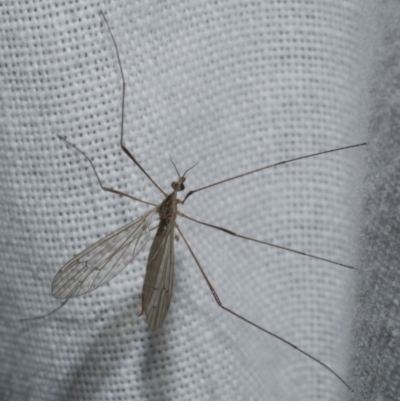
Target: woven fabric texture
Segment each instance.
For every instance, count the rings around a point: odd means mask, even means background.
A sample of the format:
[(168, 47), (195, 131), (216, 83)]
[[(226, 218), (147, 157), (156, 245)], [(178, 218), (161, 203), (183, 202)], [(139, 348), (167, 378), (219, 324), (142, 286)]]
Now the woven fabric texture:
[[(386, 378), (386, 366), (396, 378), (396, 360), (390, 350), (398, 339), (397, 265), (385, 249), (396, 249), (397, 237), (380, 244), (381, 233), (376, 224), (398, 222), (398, 204), (393, 185), (398, 171), (397, 140), (386, 122), (388, 104), (381, 102), (377, 108), (372, 93), (381, 99), (398, 96), (398, 87), (392, 84), (397, 66), (389, 77), (384, 72), (389, 59), (394, 66), (400, 52), (395, 27), (397, 3), (359, 0), (298, 0), (249, 2), (229, 1), (99, 1), (59, 2), (50, 0), (19, 2), (9, 0), (0, 7), (1, 61), (1, 162), (0, 400), (14, 401), (37, 400), (307, 400), (396, 399), (396, 390)], [(297, 351), (218, 308), (182, 238), (175, 242), (175, 272), (173, 301), (162, 328), (151, 333), (140, 313), (141, 292), (149, 245), (110, 283), (70, 302), (46, 319), (23, 321), (18, 319), (47, 313), (61, 303), (50, 295), (51, 282), (58, 270), (78, 252), (150, 209), (146, 205), (102, 191), (87, 160), (57, 136), (64, 136), (91, 158), (104, 185), (158, 205), (164, 197), (120, 149), (122, 80), (113, 43), (99, 12), (104, 11), (118, 46), (126, 81), (124, 128), (126, 145), (155, 181), (167, 192), (176, 176), (170, 155), (181, 172), (199, 162), (187, 175), (186, 189), (191, 190), (247, 171), (292, 158), (367, 141), (370, 145), (293, 162), (193, 194), (180, 209), (190, 216), (247, 236), (357, 267), (356, 271), (244, 240), (179, 217), (177, 222), (225, 306), (293, 343), (331, 367), (355, 389), (354, 395), (330, 372)], [(380, 136), (369, 138), (371, 110), (381, 110), (375, 127)], [(377, 59), (375, 50), (386, 33), (386, 41)], [(375, 177), (383, 165), (387, 167), (386, 179)], [(381, 271), (385, 278), (378, 289), (374, 286)], [(392, 305), (389, 323), (384, 316), (387, 304)], [(398, 233), (398, 228), (382, 230), (386, 235)], [(389, 363), (375, 367), (385, 354)], [(390, 196), (382, 200), (380, 184)], [(376, 71), (386, 78), (381, 86)], [(390, 208), (389, 219), (379, 218)], [(380, 303), (382, 291), (389, 297)]]

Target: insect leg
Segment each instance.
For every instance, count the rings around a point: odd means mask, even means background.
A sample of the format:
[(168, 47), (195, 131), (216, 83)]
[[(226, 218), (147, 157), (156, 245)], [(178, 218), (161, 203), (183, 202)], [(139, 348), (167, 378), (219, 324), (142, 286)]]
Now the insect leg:
[(117, 194), (118, 195), (127, 197), (132, 199), (149, 205), (156, 206), (155, 204), (145, 201), (122, 192), (111, 188), (105, 187), (102, 183), (93, 163), (91, 159), (81, 150), (75, 145), (68, 141), (65, 137), (59, 135), (57, 136), (84, 156), (90, 163), (98, 181), (101, 188), (105, 191)]
[(351, 269), (358, 270), (355, 267), (337, 262), (324, 258), (293, 249), (285, 247), (264, 241), (259, 240), (249, 237), (238, 234), (230, 230), (226, 229), (222, 227), (200, 221), (182, 213), (183, 212), (178, 212), (179, 216), (181, 216), (202, 225), (216, 229), (226, 233), (233, 236), (265, 245), (266, 245), (283, 250), (295, 253), (312, 258), (333, 264), (343, 267)]
[(136, 165), (146, 176), (157, 188), (160, 192), (167, 196), (167, 193), (163, 191), (136, 159), (126, 147), (123, 140), (124, 130), (124, 121), (125, 99), (125, 89), (126, 85), (118, 48), (110, 27), (106, 18), (103, 12), (100, 13), (106, 25), (112, 39), (116, 53), (122, 80), (122, 88), (121, 111), (121, 122), (120, 141), (120, 145), (125, 154), (133, 161)]
[(340, 151), (357, 147), (367, 145), (366, 141), (365, 143), (361, 143), (353, 145), (323, 151), (316, 153), (311, 154), (290, 159), (279, 162), (269, 165), (237, 175), (205, 186), (191, 191), (187, 193), (183, 201), (183, 204), (192, 194), (212, 187), (229, 181), (249, 175), (271, 168), (277, 167), (277, 166), (285, 164), (294, 162), (300, 160), (317, 156), (324, 154)]
[(51, 315), (60, 309), (67, 303), (70, 298), (67, 298), (57, 307), (51, 311), (47, 313), (42, 315), (36, 316), (29, 318), (23, 318), (19, 319), (19, 321), (23, 321), (36, 320), (44, 318)]
[(189, 250), (209, 288), (215, 300), (219, 307), (236, 317), (269, 335), (288, 345), (296, 350), (314, 361), (326, 369), (330, 372), (342, 382), (348, 389), (354, 393), (353, 389), (347, 384), (345, 380), (340, 377), (335, 371), (321, 361), (311, 355), (285, 339), (276, 334), (273, 333), (242, 316), (230, 309), (224, 306), (221, 301), (218, 295), (204, 271), (193, 251), (179, 227), (177, 224), (176, 227)]

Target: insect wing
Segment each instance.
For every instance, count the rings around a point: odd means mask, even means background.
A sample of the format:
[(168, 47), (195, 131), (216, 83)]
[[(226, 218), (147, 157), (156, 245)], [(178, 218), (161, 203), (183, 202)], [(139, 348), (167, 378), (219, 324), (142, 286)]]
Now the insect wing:
[(147, 243), (150, 237), (150, 226), (157, 209), (154, 208), (143, 215), (138, 219), (128, 224), (92, 245), (73, 258), (65, 265), (60, 270), (55, 277), (52, 284), (52, 293), (55, 298), (64, 299), (70, 298), (85, 294), (95, 289), (108, 282), (125, 268), (129, 262), (133, 260)]
[(146, 319), (150, 330), (155, 331), (161, 325), (167, 314), (171, 302), (173, 282), (174, 270), (174, 221), (171, 221), (169, 225), (163, 230), (159, 229), (155, 237), (149, 254), (142, 294), (142, 308), (146, 314)]

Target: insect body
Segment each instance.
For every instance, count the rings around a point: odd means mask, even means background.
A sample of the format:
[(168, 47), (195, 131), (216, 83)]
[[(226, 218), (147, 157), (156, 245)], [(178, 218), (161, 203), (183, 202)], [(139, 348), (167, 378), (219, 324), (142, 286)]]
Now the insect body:
[[(52, 284), (52, 293), (54, 297), (66, 300), (89, 292), (108, 282), (119, 273), (136, 257), (150, 239), (151, 231), (157, 229), (149, 254), (142, 293), (142, 313), (146, 313), (146, 319), (150, 330), (154, 331), (161, 325), (167, 314), (171, 302), (174, 271), (174, 250), (175, 228), (183, 240), (202, 274), (217, 304), (224, 310), (245, 322), (289, 345), (328, 370), (350, 389), (349, 385), (336, 373), (324, 363), (283, 338), (258, 325), (223, 305), (196, 256), (176, 222), (177, 215), (198, 223), (253, 242), (274, 247), (330, 263), (348, 268), (353, 267), (299, 251), (241, 235), (224, 228), (197, 220), (178, 211), (178, 204), (182, 204), (193, 194), (217, 185), (287, 163), (324, 154), (361, 146), (365, 143), (333, 149), (295, 158), (259, 168), (188, 192), (183, 200), (178, 199), (177, 194), (184, 189), (185, 176), (189, 169), (181, 176), (174, 163), (179, 180), (172, 183), (173, 192), (169, 194), (163, 191), (124, 145), (123, 140), (123, 125), (125, 90), (125, 80), (116, 43), (104, 14), (101, 14), (113, 40), (118, 60), (123, 83), (122, 88), (120, 147), (125, 153), (158, 189), (166, 198), (158, 205), (148, 202), (103, 185), (90, 158), (73, 144), (63, 137), (59, 137), (79, 152), (89, 161), (100, 185), (103, 190), (153, 206), (150, 210), (137, 219), (97, 242), (70, 260), (56, 275)], [(153, 225), (158, 214), (159, 221), (158, 226)]]
[[(171, 302), (174, 271), (174, 253), (175, 225), (178, 203), (184, 203), (177, 198), (177, 192), (184, 189), (185, 174), (171, 185), (174, 191), (165, 198), (159, 206), (147, 212), (138, 219), (97, 242), (70, 260), (56, 275), (52, 284), (52, 293), (55, 298), (67, 299), (87, 293), (110, 281), (116, 275), (141, 251), (150, 238), (150, 227), (154, 220), (154, 216), (158, 213), (159, 217), (159, 224), (149, 253), (142, 293), (142, 313), (145, 312), (149, 328), (153, 331), (157, 329), (165, 319)], [(76, 147), (68, 142), (71, 146)]]
[(177, 204), (183, 201), (177, 200), (177, 192), (184, 189), (185, 176), (181, 176), (178, 181), (172, 183), (173, 192), (165, 198), (158, 208), (158, 212), (160, 220), (156, 234), (151, 247), (148, 259), (142, 293), (142, 313), (145, 312), (148, 325), (151, 331), (156, 330), (162, 323), (165, 318), (168, 311), (172, 295), (174, 270), (174, 244), (175, 236), (174, 231), (177, 212)]

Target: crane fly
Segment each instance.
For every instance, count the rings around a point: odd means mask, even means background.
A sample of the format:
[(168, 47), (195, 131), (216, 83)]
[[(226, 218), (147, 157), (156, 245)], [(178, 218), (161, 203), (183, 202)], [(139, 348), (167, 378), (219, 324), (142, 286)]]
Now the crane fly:
[(200, 221), (179, 211), (177, 205), (183, 205), (191, 195), (217, 185), (287, 163), (324, 154), (367, 145), (363, 143), (324, 151), (283, 161), (228, 178), (188, 192), (182, 201), (177, 193), (183, 191), (187, 173), (191, 168), (181, 175), (171, 159), (178, 177), (171, 185), (173, 190), (170, 194), (163, 191), (126, 147), (124, 141), (125, 79), (117, 45), (105, 15), (100, 12), (113, 42), (119, 66), (122, 82), (120, 146), (122, 150), (165, 197), (159, 206), (114, 189), (104, 186), (91, 159), (79, 148), (64, 137), (59, 137), (77, 151), (89, 162), (100, 185), (103, 190), (153, 206), (152, 208), (137, 219), (95, 243), (70, 260), (56, 275), (51, 286), (53, 297), (65, 300), (57, 309), (64, 305), (69, 299), (85, 294), (107, 283), (124, 269), (139, 253), (150, 239), (152, 230), (156, 231), (149, 253), (142, 292), (142, 311), (145, 315), (148, 326), (151, 331), (157, 330), (165, 319), (171, 302), (174, 272), (174, 244), (176, 233), (182, 238), (207, 284), (217, 304), (224, 310), (265, 333), (285, 343), (322, 366), (333, 374), (348, 388), (353, 391), (346, 381), (324, 363), (288, 341), (251, 321), (223, 305), (199, 261), (177, 223), (177, 215), (206, 226), (246, 240), (292, 252), (343, 267), (354, 269), (354, 267), (296, 250), (241, 235), (222, 227)]

